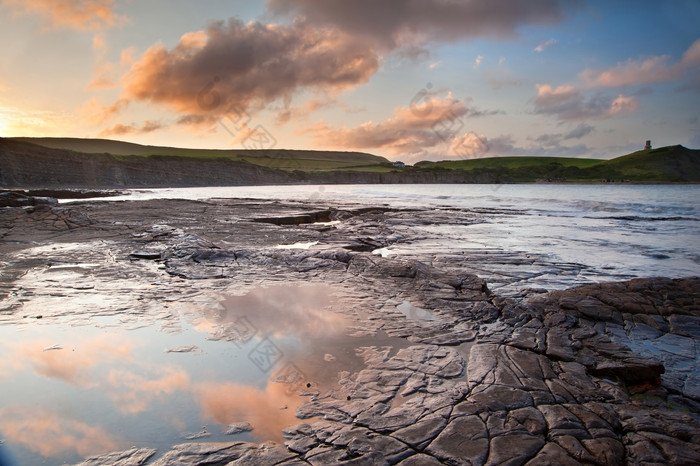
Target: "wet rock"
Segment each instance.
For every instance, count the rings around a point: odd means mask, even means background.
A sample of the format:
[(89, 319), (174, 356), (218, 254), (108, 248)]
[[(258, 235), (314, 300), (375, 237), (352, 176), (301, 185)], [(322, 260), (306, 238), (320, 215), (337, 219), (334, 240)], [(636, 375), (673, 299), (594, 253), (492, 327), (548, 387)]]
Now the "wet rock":
[(0, 191), (0, 207), (25, 207), (42, 205), (49, 206), (54, 206), (58, 203), (56, 199), (52, 197), (40, 197), (28, 194), (21, 191)]
[(546, 440), (541, 436), (535, 436), (523, 433), (509, 433), (491, 439), (490, 443), (489, 454), (486, 464), (489, 465), (514, 464), (522, 464), (526, 461), (534, 457), (537, 453), (544, 445)]
[(444, 464), (433, 457), (421, 453), (419, 453), (409, 457), (397, 464), (397, 466), (439, 466)]
[(431, 444), (426, 448), (426, 452), (441, 460), (458, 464), (468, 461), (472, 464), (483, 464), (487, 458), (489, 441), (487, 429), (482, 420), (476, 416), (466, 416), (457, 418), (451, 421)]
[(162, 251), (150, 250), (138, 250), (130, 253), (130, 257), (137, 259), (153, 260), (157, 260), (161, 259), (162, 255)]
[(253, 426), (248, 422), (239, 422), (228, 425), (225, 432), (226, 435), (234, 435), (253, 430)]
[[(343, 369), (328, 387), (314, 387), (296, 411), (297, 417), (314, 420), (284, 430), (286, 447), (275, 443), (193, 443), (175, 446), (154, 464), (487, 464), (618, 464), (622, 462), (698, 463), (700, 404), (697, 336), (700, 316), (700, 279), (654, 279), (590, 285), (560, 291), (519, 293), (524, 284), (536, 283), (535, 274), (579, 274), (581, 265), (547, 263), (545, 258), (494, 250), (429, 253), (383, 258), (362, 250), (341, 249), (351, 243), (364, 244), (360, 249), (420, 239), (415, 225), (468, 220), (465, 212), (371, 212), (347, 214), (341, 228), (319, 229), (297, 226), (298, 215), (330, 210), (320, 205), (220, 201), (160, 201), (150, 206), (148, 219), (137, 202), (36, 209), (30, 222), (22, 209), (4, 209), (0, 217), (8, 241), (0, 243), (6, 282), (0, 315), (3, 324), (21, 322), (23, 316), (63, 317), (51, 305), (52, 299), (73, 300), (90, 295), (92, 305), (71, 309), (71, 320), (117, 314), (131, 329), (150, 321), (174, 332), (184, 308), (200, 306), (215, 310), (221, 295), (236, 294), (263, 281), (333, 283), (353, 297), (343, 309), (357, 341), (357, 364)], [(38, 240), (70, 242), (83, 246), (72, 249), (26, 253), (17, 244), (29, 231)], [(46, 264), (73, 264), (79, 262), (99, 264), (89, 273), (73, 274), (68, 287), (48, 274)], [(408, 320), (395, 308), (405, 300), (431, 312), (435, 320)], [(210, 337), (240, 344), (245, 338), (223, 322)], [(346, 355), (324, 347), (318, 353), (333, 370)], [(315, 250), (278, 250), (275, 245), (318, 241)], [(270, 218), (296, 218), (291, 224), (254, 221), (262, 208)], [(488, 284), (472, 273), (476, 271), (499, 279)], [(120, 283), (105, 293), (105, 284)], [(47, 305), (30, 307), (32, 299)]]
[(420, 449), (424, 447), (427, 442), (433, 439), (444, 427), (448, 422), (443, 416), (431, 414), (410, 425), (397, 430), (390, 435), (410, 445), (415, 448)]
[(91, 457), (76, 465), (77, 466), (101, 466), (105, 465), (122, 466), (140, 466), (146, 464), (149, 458), (156, 453), (155, 449), (131, 447), (131, 449), (118, 452), (114, 452)]
[(189, 443), (177, 445), (151, 465), (156, 466), (164, 466), (174, 464), (238, 464), (242, 465), (249, 464), (275, 464), (292, 458), (296, 455), (288, 451), (283, 447), (272, 442), (267, 442), (259, 445), (245, 442), (235, 442), (233, 443)]

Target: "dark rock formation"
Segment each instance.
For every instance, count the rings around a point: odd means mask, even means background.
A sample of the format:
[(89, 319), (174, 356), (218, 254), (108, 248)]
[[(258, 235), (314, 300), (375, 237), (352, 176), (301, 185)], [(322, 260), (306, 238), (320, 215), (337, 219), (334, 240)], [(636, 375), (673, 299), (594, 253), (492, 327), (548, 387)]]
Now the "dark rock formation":
[[(300, 423), (285, 430), (285, 443), (188, 443), (174, 446), (151, 464), (529, 464), (700, 464), (700, 405), (697, 343), (700, 338), (700, 278), (674, 279), (652, 278), (583, 286), (548, 293), (535, 289), (503, 294), (470, 271), (476, 262), (486, 269), (538, 270), (540, 259), (497, 252), (472, 258), (451, 252), (384, 258), (352, 246), (361, 243), (376, 246), (416, 239), (410, 227), (442, 216), (470, 218), (471, 212), (353, 210), (345, 206), (294, 205), (219, 201), (171, 201), (80, 204), (27, 211), (9, 208), (0, 212), (0, 251), (5, 255), (5, 297), (0, 308), (5, 324), (22, 321), (24, 302), (53, 295), (66, 299), (79, 294), (110, 293), (109, 282), (119, 276), (122, 300), (80, 310), (86, 315), (119, 313), (122, 322), (178, 322), (180, 315), (162, 307), (163, 301), (196, 297), (201, 302), (226, 290), (266, 282), (321, 282), (342, 287), (348, 299), (344, 312), (355, 316), (351, 334), (364, 338), (355, 350), (363, 366), (340, 373), (332, 389), (311, 391), (296, 411)], [(67, 284), (41, 281), (47, 263), (72, 262), (103, 264), (83, 281)], [(88, 459), (85, 464), (146, 464), (152, 451), (135, 449)], [(23, 251), (39, 242), (80, 244), (106, 240), (100, 247)], [(405, 300), (432, 315), (435, 319), (410, 319), (398, 309)], [(306, 219), (344, 218), (342, 228), (318, 229)], [(278, 249), (279, 244), (319, 242), (315, 249)], [(129, 289), (129, 281), (155, 283), (154, 290)], [(565, 278), (573, 264), (546, 264)], [(381, 345), (381, 334), (404, 342), (396, 347)], [(42, 314), (44, 322), (62, 312), (49, 306)], [(89, 287), (87, 279), (102, 279), (100, 291)], [(225, 327), (217, 337), (226, 341)]]

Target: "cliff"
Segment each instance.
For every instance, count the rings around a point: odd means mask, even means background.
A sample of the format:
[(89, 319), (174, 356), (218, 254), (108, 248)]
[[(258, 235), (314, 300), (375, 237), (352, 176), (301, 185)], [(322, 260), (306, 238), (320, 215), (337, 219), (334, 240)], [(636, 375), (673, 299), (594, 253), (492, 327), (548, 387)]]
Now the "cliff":
[(87, 154), (61, 149), (52, 149), (24, 142), (0, 139), (0, 185), (7, 187), (33, 188), (42, 187), (85, 188), (117, 188), (232, 185), (277, 184), (291, 183), (296, 179), (292, 174), (279, 170), (267, 168), (244, 162), (212, 158), (197, 158), (173, 156), (152, 156), (148, 157), (130, 156), (125, 157), (108, 154)]

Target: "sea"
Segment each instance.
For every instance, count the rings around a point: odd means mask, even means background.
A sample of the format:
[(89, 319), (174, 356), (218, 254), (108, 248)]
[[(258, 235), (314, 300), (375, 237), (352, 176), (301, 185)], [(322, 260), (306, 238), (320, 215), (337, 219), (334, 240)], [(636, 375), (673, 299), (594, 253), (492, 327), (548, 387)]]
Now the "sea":
[[(432, 242), (390, 247), (385, 252), (396, 256), (409, 255), (421, 250), (445, 248), (469, 250), (489, 249), (544, 256), (555, 262), (582, 265), (585, 273), (578, 282), (570, 280), (548, 284), (550, 289), (596, 281), (661, 276), (674, 278), (700, 275), (700, 185), (572, 184), (432, 184), (402, 185), (318, 185), (218, 187), (134, 190), (104, 200), (203, 199), (213, 198), (274, 200), (348, 206), (382, 205), (396, 208), (457, 209), (477, 213), (481, 220), (467, 225), (435, 225), (431, 227)], [(434, 241), (443, 236), (446, 242)]]

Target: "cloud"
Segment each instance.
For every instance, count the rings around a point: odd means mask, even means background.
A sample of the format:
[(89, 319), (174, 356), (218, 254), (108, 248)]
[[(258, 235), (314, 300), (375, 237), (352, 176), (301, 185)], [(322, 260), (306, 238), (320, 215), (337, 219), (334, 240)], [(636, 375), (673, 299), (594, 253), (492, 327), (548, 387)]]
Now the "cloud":
[(115, 88), (118, 84), (116, 79), (114, 63), (106, 62), (95, 67), (95, 76), (92, 81), (88, 84), (87, 89), (93, 90)]
[(58, 413), (26, 407), (13, 407), (0, 410), (0, 415), (3, 419), (2, 428), (5, 439), (15, 444), (19, 444), (46, 457), (50, 457), (69, 452), (74, 452), (83, 457), (112, 451), (125, 447), (124, 442), (97, 426), (93, 426), (77, 420), (66, 417), (66, 412)]
[(125, 18), (115, 13), (113, 9), (114, 0), (1, 0), (6, 4), (14, 8), (16, 12), (27, 14), (35, 13), (43, 16), (48, 27), (55, 28), (66, 28), (84, 31), (97, 31), (123, 23)]
[(444, 143), (449, 143), (464, 130), (464, 118), (481, 117), (501, 112), (495, 111), (485, 111), (468, 107), (465, 102), (454, 99), (449, 92), (444, 98), (435, 97), (435, 93), (425, 91), (416, 96), (409, 106), (396, 108), (391, 118), (378, 123), (370, 121), (353, 128), (342, 127), (335, 128), (321, 122), (308, 130), (313, 136), (315, 143), (319, 145), (358, 149), (383, 149), (392, 154), (417, 157), (425, 155), (429, 149)]
[(643, 60), (627, 60), (627, 61), (607, 70), (600, 71), (589, 69), (582, 71), (580, 75), (587, 87), (618, 87), (632, 85), (645, 84), (675, 80), (680, 76), (681, 69), (677, 66), (669, 66), (670, 57), (666, 55), (653, 57)]
[(300, 21), (322, 27), (331, 26), (356, 36), (367, 38), (382, 48), (393, 49), (428, 42), (451, 42), (482, 37), (503, 39), (516, 37), (518, 28), (524, 25), (550, 25), (563, 19), (565, 6), (576, 2), (553, 0), (535, 0), (524, 2), (514, 2), (510, 0), (473, 0), (469, 1), (423, 0), (390, 0), (386, 1), (364, 0), (267, 0), (268, 9), (279, 15), (297, 15)]
[(558, 42), (556, 39), (550, 39), (545, 42), (540, 44), (533, 49), (534, 52), (540, 53), (544, 51), (546, 49), (554, 45)]
[(95, 384), (90, 370), (97, 365), (117, 360), (128, 361), (132, 359), (131, 342), (119, 341), (115, 338), (109, 337), (91, 338), (80, 343), (80, 351), (72, 351), (62, 350), (46, 351), (42, 349), (52, 345), (49, 341), (28, 341), (17, 344), (13, 350), (16, 358), (21, 358), (31, 364), (36, 374), (44, 377), (62, 380), (68, 383), (79, 386), (91, 386)]
[[(261, 439), (281, 439), (281, 433), (284, 428), (299, 422), (295, 415), (296, 407), (301, 404), (302, 399), (294, 394), (289, 394), (289, 385), (281, 383), (269, 382), (264, 389), (232, 383), (223, 383), (207, 382), (196, 385), (193, 391), (202, 409), (203, 423), (211, 419), (224, 426), (235, 422), (246, 421), (250, 422), (254, 428), (252, 434)], [(288, 409), (279, 409), (284, 405)]]
[(474, 67), (478, 68), (481, 64), (483, 60), (484, 57), (481, 55), (477, 55), (476, 59), (475, 57)]
[(187, 115), (224, 115), (234, 105), (246, 110), (253, 106), (264, 106), (276, 100), (290, 101), (296, 92), (306, 90), (334, 95), (368, 81), (379, 67), (379, 56), (371, 47), (337, 31), (315, 29), (296, 24), (291, 26), (268, 25), (252, 22), (245, 24), (235, 19), (214, 23), (204, 31), (191, 32), (182, 36), (176, 46), (170, 50), (163, 45), (156, 45), (149, 48), (122, 78), (124, 89), (123, 98), (161, 104)]
[[(500, 66), (498, 68), (484, 70), (483, 75), (484, 80), (490, 85), (493, 90), (498, 90), (504, 87), (513, 86), (517, 86), (523, 83), (523, 80), (512, 77), (512, 71), (506, 67)], [(499, 60), (499, 65), (503, 63)]]
[(554, 88), (548, 84), (537, 84), (537, 94), (534, 100), (535, 113), (553, 115), (562, 120), (571, 121), (594, 119), (606, 119), (622, 113), (632, 113), (638, 109), (639, 104), (637, 98), (633, 96), (625, 96), (620, 94), (614, 99), (601, 95), (597, 95), (587, 99), (581, 91), (570, 85), (561, 86)]
[(483, 156), (541, 156), (564, 157), (578, 157), (590, 154), (590, 148), (583, 144), (577, 144), (573, 146), (565, 146), (561, 144), (561, 138), (555, 134), (553, 138), (546, 135), (535, 140), (536, 144), (528, 144), (520, 147), (510, 135), (502, 135), (494, 138), (483, 138), (489, 149)]
[(450, 144), (449, 153), (450, 155), (459, 157), (465, 159), (477, 158), (486, 154), (489, 150), (486, 138), (478, 136), (475, 132), (469, 132), (454, 138)]
[(101, 124), (117, 115), (128, 106), (129, 102), (123, 99), (118, 100), (112, 104), (104, 107), (96, 98), (93, 98), (88, 101), (79, 109), (79, 113), (91, 123), (94, 124)]
[(585, 123), (581, 123), (562, 137), (566, 140), (571, 139), (579, 139), (593, 132), (595, 129), (594, 127)]
[(135, 124), (125, 125), (120, 123), (116, 124), (109, 128), (102, 130), (97, 137), (119, 136), (129, 134), (143, 134), (152, 132), (167, 127), (163, 124), (155, 121), (148, 120), (139, 126)]
[(563, 141), (574, 139), (580, 139), (595, 131), (594, 127), (585, 123), (579, 123), (576, 127), (566, 133), (544, 134), (532, 139), (530, 139), (536, 142), (547, 148), (556, 147), (560, 147)]
[(579, 76), (584, 82), (586, 87), (592, 88), (605, 87), (617, 87), (673, 81), (680, 79), (690, 70), (700, 66), (700, 38), (688, 48), (679, 61), (672, 63), (669, 55), (654, 56), (643, 59), (634, 60), (630, 59), (606, 70), (585, 69)]
[(107, 378), (109, 394), (119, 406), (122, 413), (135, 414), (144, 411), (157, 397), (172, 393), (177, 390), (188, 390), (190, 381), (187, 373), (181, 369), (166, 367), (157, 370), (162, 374), (157, 378), (151, 379), (125, 369), (111, 369)]

